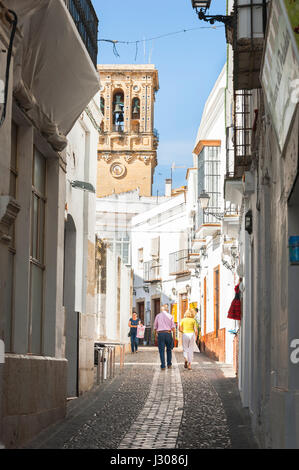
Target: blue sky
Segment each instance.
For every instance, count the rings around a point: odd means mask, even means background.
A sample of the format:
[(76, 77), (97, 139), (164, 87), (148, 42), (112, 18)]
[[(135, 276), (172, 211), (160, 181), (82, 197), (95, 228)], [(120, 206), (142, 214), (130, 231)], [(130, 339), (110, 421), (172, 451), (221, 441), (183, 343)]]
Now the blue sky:
[[(226, 60), (226, 50), (225, 31), (221, 23), (215, 24), (221, 28), (211, 29), (209, 23), (199, 21), (191, 5), (191, 0), (115, 0), (111, 1), (93, 0), (93, 4), (99, 18), (99, 38), (127, 41), (136, 41), (186, 29), (203, 28), (139, 44), (137, 58), (135, 62), (136, 48), (134, 44), (129, 45), (117, 44), (117, 50), (120, 57), (114, 56), (111, 43), (99, 42), (98, 64), (126, 64), (149, 63), (154, 63), (159, 73), (160, 89), (156, 96), (155, 113), (155, 125), (160, 135), (160, 142), (158, 150), (158, 165), (155, 170), (153, 189), (153, 195), (164, 194), (164, 182), (166, 177), (170, 177), (170, 168), (172, 161), (181, 166), (192, 167), (192, 151), (205, 102)], [(225, 14), (226, 0), (212, 0), (210, 14)], [(186, 169), (178, 169), (173, 172), (173, 186), (177, 187), (185, 184)]]

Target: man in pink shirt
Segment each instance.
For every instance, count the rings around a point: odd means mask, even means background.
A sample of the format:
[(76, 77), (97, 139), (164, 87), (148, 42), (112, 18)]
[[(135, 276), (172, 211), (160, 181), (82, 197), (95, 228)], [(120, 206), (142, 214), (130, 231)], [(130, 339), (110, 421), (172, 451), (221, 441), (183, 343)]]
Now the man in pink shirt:
[(161, 313), (156, 316), (154, 324), (154, 328), (155, 338), (158, 333), (158, 347), (160, 356), (161, 364), (161, 370), (165, 370), (165, 346), (167, 349), (167, 367), (171, 369), (172, 363), (172, 347), (173, 343), (172, 334), (175, 330), (175, 326), (174, 321), (172, 315), (168, 313), (168, 304), (163, 304)]

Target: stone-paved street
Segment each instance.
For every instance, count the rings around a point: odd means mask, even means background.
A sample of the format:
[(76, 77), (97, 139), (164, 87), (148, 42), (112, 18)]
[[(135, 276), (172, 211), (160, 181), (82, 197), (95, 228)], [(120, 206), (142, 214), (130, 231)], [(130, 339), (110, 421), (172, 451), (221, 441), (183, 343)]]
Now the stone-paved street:
[(195, 354), (192, 372), (185, 369), (182, 351), (175, 350), (172, 368), (161, 371), (157, 348), (139, 348), (138, 354), (126, 354), (124, 371), (120, 374), (79, 398), (68, 403), (68, 413), (65, 419), (42, 432), (35, 440), (28, 444), (24, 448), (79, 449), (193, 449), (257, 448), (251, 432), (248, 412), (242, 408), (237, 387), (236, 379), (231, 368), (227, 365), (216, 363), (202, 354)]

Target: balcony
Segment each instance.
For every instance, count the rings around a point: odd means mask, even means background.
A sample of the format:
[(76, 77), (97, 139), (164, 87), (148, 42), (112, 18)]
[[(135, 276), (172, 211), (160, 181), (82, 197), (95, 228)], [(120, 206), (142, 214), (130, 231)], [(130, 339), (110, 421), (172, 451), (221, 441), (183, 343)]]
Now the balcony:
[(237, 90), (234, 94), (234, 122), (233, 126), (227, 128), (226, 135), (227, 148), (226, 149), (226, 180), (238, 180), (243, 176), (244, 172), (248, 171), (250, 168), (252, 160), (252, 121), (253, 119), (251, 107), (251, 103), (252, 95), (250, 91), (246, 90)]
[(234, 5), (234, 17), (232, 30), (227, 29), (227, 41), (232, 45), (234, 52), (234, 90), (240, 90), (244, 89), (247, 90), (261, 87), (260, 80), (260, 71), (263, 54), (264, 39), (265, 35), (267, 20), (268, 0), (235, 0)]
[(182, 250), (169, 254), (169, 274), (171, 275), (175, 275), (177, 276), (187, 274), (189, 273), (189, 269), (187, 264), (188, 262), (188, 250)]
[(77, 29), (93, 63), (96, 68), (97, 62), (98, 44), (97, 40), (98, 26), (98, 19), (92, 4), (91, 0), (64, 0), (64, 4), (65, 3), (72, 17)]
[(160, 271), (161, 263), (162, 265), (161, 260), (157, 259), (153, 259), (153, 260), (146, 262), (144, 262), (143, 267), (143, 278), (144, 282), (157, 282), (161, 280), (161, 275)]

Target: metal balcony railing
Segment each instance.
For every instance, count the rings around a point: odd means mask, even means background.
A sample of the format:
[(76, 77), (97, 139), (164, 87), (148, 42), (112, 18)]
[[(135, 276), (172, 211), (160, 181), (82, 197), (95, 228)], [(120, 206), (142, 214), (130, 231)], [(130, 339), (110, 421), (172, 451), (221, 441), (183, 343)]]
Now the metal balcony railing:
[(188, 250), (182, 250), (169, 254), (169, 274), (171, 275), (175, 275), (188, 272), (190, 270), (189, 269), (186, 263), (187, 263), (188, 259)]
[(64, 4), (65, 3), (71, 15), (79, 33), (82, 39), (94, 65), (97, 66), (97, 62), (98, 44), (97, 40), (98, 28), (98, 19), (92, 4), (91, 0), (64, 0)]
[(231, 126), (226, 128), (226, 178), (233, 178), (235, 174), (234, 167), (235, 167), (234, 140), (234, 128), (235, 127)]
[(161, 260), (157, 259), (152, 260), (144, 263), (143, 265), (144, 271), (143, 276), (143, 280), (146, 282), (152, 282), (157, 281), (161, 279), (160, 269), (161, 265)]
[(236, 90), (234, 98), (234, 166), (235, 164), (234, 172), (236, 177), (242, 175), (244, 170), (248, 170), (250, 166), (252, 154), (251, 150), (252, 138), (252, 128), (251, 105), (252, 93), (247, 90)]
[(124, 132), (124, 124), (114, 124), (112, 129), (114, 133), (115, 132), (122, 133)]

